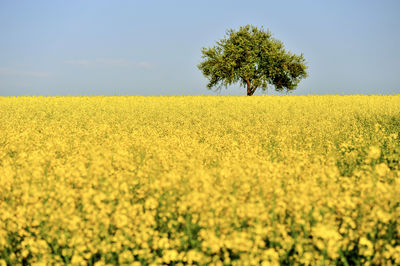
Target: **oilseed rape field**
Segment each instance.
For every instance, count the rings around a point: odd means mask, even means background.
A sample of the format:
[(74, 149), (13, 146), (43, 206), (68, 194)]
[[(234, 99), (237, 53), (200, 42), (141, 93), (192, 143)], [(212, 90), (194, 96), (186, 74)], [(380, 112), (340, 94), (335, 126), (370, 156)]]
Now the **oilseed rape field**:
[(138, 96), (22, 97), (0, 97), (0, 265), (283, 265), (400, 265), (400, 95), (374, 96), (333, 96), (257, 96), (249, 97), (209, 96), (183, 96), (142, 97)]

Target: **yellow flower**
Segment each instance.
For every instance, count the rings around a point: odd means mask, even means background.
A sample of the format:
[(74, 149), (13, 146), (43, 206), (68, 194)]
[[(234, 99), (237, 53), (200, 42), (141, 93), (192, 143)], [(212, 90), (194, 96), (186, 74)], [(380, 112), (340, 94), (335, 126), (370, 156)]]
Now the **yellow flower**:
[(359, 239), (360, 250), (360, 254), (361, 254), (368, 257), (372, 255), (374, 251), (373, 248), (373, 244), (367, 238), (363, 237)]
[(380, 148), (375, 146), (371, 146), (369, 149), (368, 154), (368, 158), (371, 159), (376, 160), (380, 157), (381, 153), (381, 152)]
[(378, 176), (382, 177), (387, 175), (390, 171), (390, 170), (386, 164), (385, 163), (381, 163), (377, 165), (375, 165), (375, 171), (378, 175)]

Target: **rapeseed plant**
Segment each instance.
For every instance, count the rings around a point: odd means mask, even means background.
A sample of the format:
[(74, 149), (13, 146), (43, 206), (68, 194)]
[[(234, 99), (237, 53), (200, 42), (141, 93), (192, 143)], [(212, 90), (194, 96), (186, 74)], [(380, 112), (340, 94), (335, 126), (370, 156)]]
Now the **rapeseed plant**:
[(310, 265), (331, 264), (376, 264), (391, 265), (400, 264), (400, 140), (400, 96), (292, 96), (216, 97), (203, 96), (189, 97), (0, 97), (0, 265), (32, 264), (81, 265), (130, 264), (135, 265), (257, 265), (298, 264)]

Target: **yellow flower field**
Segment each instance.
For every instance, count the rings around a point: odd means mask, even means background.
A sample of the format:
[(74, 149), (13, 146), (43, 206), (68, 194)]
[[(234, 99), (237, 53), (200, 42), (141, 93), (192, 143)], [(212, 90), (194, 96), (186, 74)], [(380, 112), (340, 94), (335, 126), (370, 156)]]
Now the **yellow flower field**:
[(400, 264), (400, 95), (384, 96), (284, 96), (220, 97), (211, 96), (157, 97), (122, 96), (118, 97), (0, 97), (0, 265), (66, 265), (116, 265), (259, 265), (298, 264), (309, 265)]

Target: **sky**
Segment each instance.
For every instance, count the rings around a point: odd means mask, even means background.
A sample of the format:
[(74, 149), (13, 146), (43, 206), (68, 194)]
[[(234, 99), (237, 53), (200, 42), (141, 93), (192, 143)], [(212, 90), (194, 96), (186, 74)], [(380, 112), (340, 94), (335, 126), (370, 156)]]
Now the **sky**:
[[(305, 1), (299, 0), (265, 1), (235, 1), (151, 0), (147, 1), (97, 0), (64, 1), (58, 0), (0, 0), (0, 96), (41, 95), (45, 96), (88, 95), (245, 95), (246, 91), (238, 85), (229, 87), (218, 92), (206, 89), (207, 80), (196, 66), (201, 62), (201, 48), (215, 45), (216, 41), (224, 37), (227, 29), (235, 29), (248, 24), (270, 30), (275, 38), (283, 42), (287, 50), (297, 54), (303, 53), (308, 66), (308, 75), (291, 95), (326, 94), (399, 94), (400, 87), (400, 1), (396, 0), (335, 0)], [(256, 94), (276, 94), (272, 87), (265, 92), (258, 90)]]

